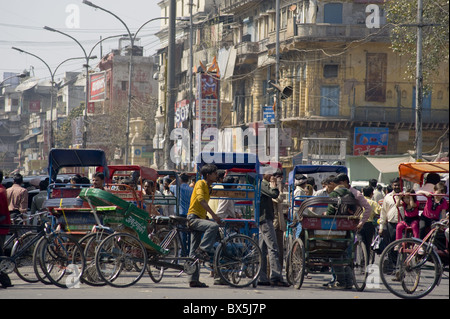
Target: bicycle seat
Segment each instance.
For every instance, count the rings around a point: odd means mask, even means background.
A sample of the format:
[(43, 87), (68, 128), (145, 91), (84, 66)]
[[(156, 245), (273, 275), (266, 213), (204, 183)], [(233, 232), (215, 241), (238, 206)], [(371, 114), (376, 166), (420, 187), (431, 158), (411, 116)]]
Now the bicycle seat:
[(177, 224), (181, 224), (185, 226), (187, 226), (187, 219), (186, 217), (171, 215), (168, 217), (172, 220), (170, 221), (173, 222)]

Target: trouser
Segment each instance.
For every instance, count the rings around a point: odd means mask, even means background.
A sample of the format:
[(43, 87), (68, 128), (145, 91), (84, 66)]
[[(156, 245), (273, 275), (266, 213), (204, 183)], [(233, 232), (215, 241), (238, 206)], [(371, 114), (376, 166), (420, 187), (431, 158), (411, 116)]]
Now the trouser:
[(267, 260), (266, 256), (270, 257), (269, 258), (270, 272), (270, 281), (282, 281), (281, 266), (279, 260), (279, 253), (276, 234), (273, 224), (273, 220), (267, 220), (263, 223), (259, 225), (259, 245), (263, 256), (262, 261), (259, 281), (264, 282), (269, 281), (267, 275)]
[(430, 230), (430, 228), (433, 222), (437, 221), (422, 215), (420, 217), (420, 239), (423, 239), (427, 234)]
[(366, 247), (366, 251), (367, 249), (368, 253), (375, 233), (375, 227), (372, 222), (365, 222), (363, 226), (358, 235), (359, 235), (361, 239), (364, 243)]
[[(6, 273), (0, 272), (0, 285), (5, 286), (9, 286), (11, 285), (11, 281), (9, 277)], [(2, 256), (4, 255), (2, 247), (3, 247), (6, 237), (6, 235), (0, 235), (0, 256)]]
[(413, 237), (418, 238), (419, 238), (419, 220), (418, 218), (409, 222), (409, 223), (405, 220), (406, 221), (401, 221), (397, 224), (396, 231), (396, 240), (401, 239), (403, 236), (403, 232), (407, 227), (411, 227), (413, 233)]
[[(337, 265), (333, 265), (333, 271), (336, 277), (336, 281), (342, 286), (344, 286), (347, 288), (351, 288), (353, 285), (353, 275), (351, 267), (347, 265), (341, 265), (335, 264)], [(341, 257), (344, 260), (348, 260), (352, 253), (352, 246), (350, 245), (346, 249)]]
[[(214, 245), (216, 241), (219, 228), (219, 226), (216, 222), (200, 218), (193, 214), (189, 214), (187, 218), (189, 226), (191, 230), (191, 238), (190, 253), (190, 257), (194, 257), (195, 251), (199, 248), (204, 251), (211, 254), (214, 252)], [(199, 281), (199, 267), (198, 270), (190, 276), (189, 281)]]

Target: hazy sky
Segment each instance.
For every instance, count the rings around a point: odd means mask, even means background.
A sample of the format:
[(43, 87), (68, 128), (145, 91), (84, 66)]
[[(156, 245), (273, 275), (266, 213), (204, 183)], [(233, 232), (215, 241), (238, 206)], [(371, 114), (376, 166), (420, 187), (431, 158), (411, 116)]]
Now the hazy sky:
[[(84, 56), (80, 47), (71, 39), (61, 34), (44, 30), (45, 25), (69, 34), (78, 40), (88, 53), (101, 37), (105, 38), (112, 35), (125, 34), (127, 29), (118, 20), (108, 13), (83, 4), (81, 0), (0, 0), (0, 80), (3, 80), (3, 72), (21, 72), (25, 69), (30, 70), (30, 65), (34, 67), (35, 76), (42, 79), (50, 77), (50, 73), (43, 63), (34, 57), (11, 49), (13, 46), (37, 55), (47, 63), (53, 71), (65, 59)], [(148, 20), (160, 16), (159, 0), (90, 0), (95, 4), (112, 12), (121, 18), (128, 26), (132, 33)], [(141, 38), (140, 45), (144, 45), (144, 55), (152, 54), (159, 48), (159, 40), (152, 35), (159, 30), (162, 19), (148, 23), (137, 35)], [(65, 63), (57, 70), (56, 79), (60, 78), (64, 71), (82, 71), (83, 60), (73, 60)], [(110, 52), (110, 50), (118, 48), (118, 39), (111, 39), (103, 42), (103, 54)], [(100, 56), (99, 45), (92, 54)], [(96, 66), (98, 59), (89, 64)]]

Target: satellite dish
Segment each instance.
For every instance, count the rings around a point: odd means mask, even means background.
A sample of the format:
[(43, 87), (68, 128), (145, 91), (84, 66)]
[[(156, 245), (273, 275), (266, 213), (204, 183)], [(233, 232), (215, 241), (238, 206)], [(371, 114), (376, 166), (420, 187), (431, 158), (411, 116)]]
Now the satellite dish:
[(19, 92), (23, 92), (30, 89), (34, 87), (38, 84), (39, 80), (38, 78), (32, 78), (28, 79), (19, 84), (15, 89), (15, 91)]

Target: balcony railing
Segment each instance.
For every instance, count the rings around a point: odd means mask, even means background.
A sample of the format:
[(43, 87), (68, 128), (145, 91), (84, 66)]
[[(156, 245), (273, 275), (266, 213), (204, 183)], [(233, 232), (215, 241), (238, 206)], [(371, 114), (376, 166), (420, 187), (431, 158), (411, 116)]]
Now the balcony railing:
[(387, 25), (380, 28), (375, 28), (371, 29), (367, 28), (365, 24), (324, 24), (318, 23), (316, 24), (297, 24), (297, 32), (296, 37), (303, 38), (326, 39), (330, 40), (331, 39), (341, 38), (350, 39), (350, 38), (361, 39), (369, 36), (378, 39), (388, 39), (390, 29)]
[[(415, 111), (413, 108), (399, 107), (385, 107), (363, 106), (353, 107), (350, 117), (351, 120), (358, 121), (365, 121), (399, 123), (415, 123)], [(449, 109), (435, 109), (422, 109), (422, 123), (449, 123)]]

